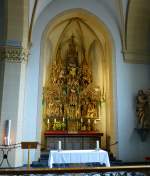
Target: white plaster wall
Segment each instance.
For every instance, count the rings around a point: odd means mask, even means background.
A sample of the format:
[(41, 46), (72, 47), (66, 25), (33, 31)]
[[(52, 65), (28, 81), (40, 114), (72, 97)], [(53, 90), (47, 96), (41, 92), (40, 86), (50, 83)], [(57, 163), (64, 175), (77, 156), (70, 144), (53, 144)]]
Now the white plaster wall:
[[(25, 79), (26, 67), (26, 63), (24, 62), (19, 66), (21, 67), (20, 70), (20, 78), (19, 91), (18, 108), (18, 118), (16, 124), (16, 129), (15, 127), (16, 131), (15, 137), (16, 139), (16, 143), (18, 143), (22, 142), (22, 138), (23, 124), (23, 120), (24, 104), (24, 99), (25, 83)], [(18, 166), (22, 166), (23, 158), (23, 153), (21, 148), (17, 148), (16, 150), (15, 157), (15, 166), (18, 167)]]
[[(119, 32), (116, 21), (117, 20), (112, 10), (102, 3), (105, 1), (89, 0), (78, 0), (74, 1), (66, 0), (56, 0), (51, 2), (49, 6), (46, 7), (37, 20), (37, 22), (33, 30), (33, 37), (32, 39), (33, 43), (29, 60), (27, 67), (26, 84), (25, 105), (23, 129), (23, 134), (24, 140), (35, 140), (39, 139), (40, 134), (36, 132), (38, 131), (36, 122), (41, 118), (41, 112), (39, 112), (40, 103), (41, 91), (41, 87), (39, 90), (38, 85), (42, 86), (42, 68), (43, 60), (40, 61), (40, 55), (42, 33), (49, 22), (58, 14), (62, 12), (70, 9), (79, 8), (87, 10), (94, 14), (104, 22), (108, 29), (110, 31), (114, 41), (114, 53), (113, 62), (114, 68), (113, 72), (114, 78), (114, 87), (116, 87), (116, 91), (114, 93), (115, 103), (116, 101), (115, 107), (117, 119), (118, 132), (117, 134), (119, 143), (118, 146), (118, 158), (127, 161), (141, 160), (146, 155), (150, 154), (148, 148), (150, 141), (148, 141), (145, 143), (141, 143), (137, 135), (134, 131), (135, 125), (134, 101), (134, 97), (138, 89), (145, 88), (149, 87), (149, 66), (143, 65), (135, 65), (127, 64), (123, 62), (121, 43)], [(32, 152), (32, 158), (34, 161), (34, 152)]]
[[(23, 128), (23, 141), (37, 141), (36, 136), (37, 122), (36, 122), (38, 117), (37, 110), (38, 109), (37, 107), (39, 102), (38, 99), (38, 88), (39, 70), (39, 64), (40, 48), (33, 44), (30, 52), (29, 61), (27, 64), (26, 69), (26, 77), (25, 96), (24, 109)], [(24, 150), (24, 152), (23, 156), (25, 161), (26, 161), (25, 163), (27, 163), (27, 156), (28, 158), (27, 151), (28, 150)], [(35, 150), (32, 150), (32, 152), (30, 152), (31, 161), (34, 160), (34, 156)]]
[[(39, 15), (46, 6), (47, 5), (53, 0), (41, 0), (43, 1), (39, 0), (37, 4), (36, 13), (35, 14), (34, 21), (35, 23)], [(29, 13), (29, 24), (31, 21), (31, 19), (34, 5), (35, 1), (36, 0), (29, 0), (29, 8), (30, 6)]]
[(150, 75), (150, 66), (146, 65), (133, 64), (129, 64), (123, 63), (123, 61), (118, 58), (117, 59), (117, 82), (118, 82), (117, 86), (118, 112), (118, 129), (119, 151), (119, 158), (126, 161), (143, 161), (145, 156), (150, 156), (149, 145), (150, 145), (150, 141), (149, 136), (146, 142), (141, 142), (140, 138), (137, 134), (136, 130), (135, 130), (137, 123), (136, 113), (135, 111), (136, 105), (135, 100), (137, 92), (140, 89), (146, 89), (150, 87), (150, 83), (149, 79)]

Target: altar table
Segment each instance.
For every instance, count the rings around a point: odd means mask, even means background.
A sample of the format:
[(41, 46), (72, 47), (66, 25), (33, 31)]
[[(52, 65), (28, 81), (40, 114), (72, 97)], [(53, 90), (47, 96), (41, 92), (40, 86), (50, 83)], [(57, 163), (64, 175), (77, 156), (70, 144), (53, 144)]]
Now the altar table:
[(99, 149), (101, 150), (59, 150), (54, 150), (50, 151), (49, 156), (48, 164), (51, 169), (53, 166), (53, 164), (57, 164), (80, 163), (91, 163), (98, 162), (102, 164), (105, 164), (108, 168), (110, 165), (108, 154), (106, 151)]

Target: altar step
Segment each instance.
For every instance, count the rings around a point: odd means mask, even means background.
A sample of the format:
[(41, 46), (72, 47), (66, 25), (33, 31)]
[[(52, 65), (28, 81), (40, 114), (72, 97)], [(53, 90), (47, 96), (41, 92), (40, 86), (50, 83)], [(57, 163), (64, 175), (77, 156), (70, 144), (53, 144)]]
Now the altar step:
[[(42, 150), (41, 155), (38, 161), (33, 161), (31, 165), (31, 167), (48, 167), (48, 161), (49, 155), (49, 151), (43, 151)], [(113, 166), (121, 166), (136, 165), (150, 165), (150, 161), (133, 162), (122, 162), (124, 161), (113, 159), (115, 160), (110, 160), (110, 165)], [(109, 158), (111, 159), (110, 155)]]
[(40, 157), (41, 160), (48, 160), (49, 155), (49, 151), (42, 151)]
[(31, 167), (48, 167), (48, 163), (49, 151), (45, 151), (41, 152), (41, 155), (38, 161), (33, 161), (31, 165)]

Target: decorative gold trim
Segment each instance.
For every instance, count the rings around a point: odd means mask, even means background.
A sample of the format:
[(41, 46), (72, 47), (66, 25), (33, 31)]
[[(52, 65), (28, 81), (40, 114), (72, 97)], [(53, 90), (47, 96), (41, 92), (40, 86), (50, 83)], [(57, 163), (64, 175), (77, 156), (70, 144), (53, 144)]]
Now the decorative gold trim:
[(29, 53), (29, 50), (21, 47), (4, 46), (1, 46), (0, 49), (0, 61), (4, 61), (11, 62), (21, 63), (23, 61), (27, 61)]

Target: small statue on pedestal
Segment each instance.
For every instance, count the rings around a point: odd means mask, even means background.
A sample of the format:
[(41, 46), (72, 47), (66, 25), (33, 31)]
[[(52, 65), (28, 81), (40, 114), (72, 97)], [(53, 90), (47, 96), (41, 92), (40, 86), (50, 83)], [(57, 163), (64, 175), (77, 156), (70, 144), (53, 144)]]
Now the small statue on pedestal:
[(137, 101), (136, 105), (136, 109), (138, 120), (139, 129), (140, 128), (145, 128), (146, 124), (146, 118), (148, 111), (148, 100), (147, 96), (144, 92), (143, 90), (139, 90), (138, 93), (136, 100)]

